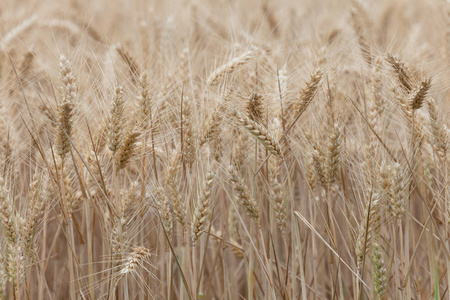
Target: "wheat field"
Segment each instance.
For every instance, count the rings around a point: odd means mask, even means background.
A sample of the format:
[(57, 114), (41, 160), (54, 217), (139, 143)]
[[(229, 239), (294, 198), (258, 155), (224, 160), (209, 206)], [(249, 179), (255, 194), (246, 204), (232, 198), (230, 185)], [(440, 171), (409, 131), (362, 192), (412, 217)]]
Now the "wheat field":
[(63, 0), (1, 0), (0, 9), (0, 294), (3, 299), (112, 299), (437, 299), (450, 299), (450, 134), (448, 116), (450, 103), (450, 2), (443, 0), (333, 0), (169, 0)]

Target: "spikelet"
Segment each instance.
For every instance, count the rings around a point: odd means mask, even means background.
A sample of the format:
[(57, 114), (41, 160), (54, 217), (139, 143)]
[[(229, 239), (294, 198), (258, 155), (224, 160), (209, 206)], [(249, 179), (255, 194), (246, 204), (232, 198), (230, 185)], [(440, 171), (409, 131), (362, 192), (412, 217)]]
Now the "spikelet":
[(114, 155), (119, 148), (122, 141), (122, 135), (124, 120), (123, 121), (124, 102), (122, 98), (123, 96), (123, 90), (121, 86), (116, 87), (114, 97), (112, 103), (111, 110), (108, 122), (108, 147)]
[(306, 175), (308, 183), (313, 192), (317, 184), (317, 176), (315, 170), (315, 161), (311, 151), (310, 153), (309, 151), (306, 166)]
[(245, 186), (244, 180), (239, 177), (236, 167), (231, 165), (228, 170), (230, 177), (230, 181), (232, 182), (234, 191), (236, 195), (237, 201), (240, 205), (242, 205), (248, 215), (255, 221), (259, 221), (260, 215), (260, 209), (259, 205), (255, 199), (251, 196), (246, 185)]
[[(272, 209), (274, 213), (275, 219), (280, 230), (284, 233), (287, 226), (287, 204), (283, 186), (284, 185), (279, 182), (278, 177), (280, 176), (281, 164), (282, 160), (276, 156), (269, 158), (268, 165), (268, 175), (270, 187), (270, 202)], [(273, 130), (275, 138), (279, 140), (282, 135), (282, 127), (281, 122), (275, 117), (271, 123)]]
[(124, 220), (120, 216), (116, 217), (117, 216), (110, 217), (108, 213), (107, 218), (109, 222), (108, 226), (109, 232), (109, 237), (110, 245), (111, 249), (110, 250), (112, 260), (114, 267), (119, 265), (123, 255), (121, 250), (123, 245), (121, 241), (125, 234), (126, 234), (126, 230), (122, 227), (124, 224)]
[(43, 210), (45, 206), (45, 196), (42, 191), (42, 186), (45, 186), (45, 181), (41, 183), (42, 179), (42, 176), (37, 170), (33, 176), (33, 180), (30, 186), (30, 194), (28, 206), (28, 216), (24, 227), (23, 240), (25, 248), (25, 251), (32, 251), (33, 243), (33, 239), (36, 233), (38, 225), (41, 220), (41, 216), (43, 215)]
[(385, 265), (385, 261), (384, 256), (382, 252), (382, 249), (378, 243), (374, 242), (372, 247), (373, 253), (371, 257), (373, 268), (373, 287), (374, 291), (378, 296), (379, 299), (384, 299), (384, 295), (386, 290), (387, 284), (387, 269)]
[(327, 151), (326, 170), (325, 168), (328, 188), (330, 188), (338, 179), (339, 172), (341, 167), (342, 137), (342, 128), (336, 121), (330, 129), (331, 132), (329, 133), (327, 145)]
[(277, 141), (274, 138), (268, 131), (268, 130), (261, 125), (254, 121), (250, 119), (246, 116), (234, 110), (232, 113), (240, 124), (246, 128), (249, 132), (252, 135), (271, 153), (281, 158), (282, 158), (282, 153), (279, 146)]
[(367, 207), (363, 218), (361, 219), (358, 231), (357, 236), (355, 247), (355, 251), (357, 260), (357, 264), (358, 268), (360, 267), (364, 257), (367, 253), (370, 248), (372, 240), (377, 233), (378, 233), (381, 221), (381, 216), (382, 202), (379, 195), (378, 196), (375, 192), (372, 196), (372, 202)]
[(403, 93), (396, 89), (393, 90), (395, 100), (396, 100), (398, 105), (399, 105), (404, 117), (407, 121), (407, 122), (411, 123), (412, 119), (412, 112), (411, 107), (409, 104), (409, 103)]
[[(269, 183), (274, 183), (279, 175), (282, 161), (279, 157), (275, 156), (274, 156), (269, 159), (268, 164), (268, 171)], [(282, 127), (281, 123), (278, 118), (275, 117), (272, 121), (270, 125), (271, 125), (271, 131), (274, 133), (273, 136), (275, 140), (280, 140), (283, 134)]]
[(178, 146), (174, 152), (171, 158), (169, 166), (166, 172), (166, 187), (168, 194), (168, 196), (171, 202), (175, 218), (184, 228), (186, 224), (186, 214), (185, 203), (182, 199), (178, 191), (176, 182), (177, 172), (180, 169), (181, 165), (179, 162), (182, 156), (180, 147)]
[(272, 184), (271, 197), (271, 203), (275, 218), (277, 225), (282, 232), (286, 231), (287, 223), (287, 202), (284, 193), (283, 189), (283, 185), (278, 182), (278, 180), (274, 180), (276, 181)]
[(390, 64), (394, 71), (403, 89), (408, 93), (413, 89), (412, 85), (414, 81), (411, 73), (404, 63), (402, 62), (396, 57), (390, 54), (388, 54), (386, 58), (388, 63)]
[(202, 193), (196, 205), (192, 221), (192, 230), (191, 230), (193, 245), (195, 245), (197, 241), (205, 229), (207, 225), (209, 217), (211, 213), (212, 207), (213, 205), (211, 197), (212, 191), (212, 184), (214, 179), (215, 173), (211, 172), (206, 175), (206, 177)]
[(245, 147), (246, 136), (244, 136), (239, 128), (234, 128), (233, 131), (233, 136), (235, 137), (233, 140), (233, 146), (231, 156), (231, 164), (233, 165), (237, 165), (239, 166), (243, 164), (245, 159), (245, 152), (243, 148)]
[(186, 97), (183, 103), (183, 139), (184, 145), (183, 143), (184, 156), (183, 156), (186, 163), (191, 166), (195, 160), (196, 148), (197, 148), (196, 143), (196, 136), (193, 123), (192, 104), (190, 100)]
[[(374, 131), (379, 135), (382, 131), (382, 125), (383, 113), (385, 109), (386, 104), (381, 94), (382, 84), (380, 73), (381, 59), (377, 58), (374, 63), (373, 72), (373, 79), (371, 83), (371, 87), (370, 96), (371, 101), (368, 102), (368, 120), (370, 125)], [(375, 138), (372, 134), (370, 142), (375, 145)]]
[(278, 91), (280, 95), (280, 99), (283, 101), (286, 101), (287, 95), (288, 86), (288, 82), (286, 66), (285, 64), (278, 72)]
[(17, 286), (22, 283), (25, 278), (25, 271), (26, 273), (25, 264), (25, 257), (23, 249), (20, 243), (11, 243), (6, 246), (7, 250), (6, 251), (6, 269), (7, 277), (10, 283), (12, 283)]
[(135, 129), (133, 129), (126, 135), (116, 155), (115, 160), (116, 171), (118, 172), (120, 170), (126, 167), (127, 164), (134, 154), (136, 149), (136, 144), (138, 139), (140, 135), (140, 132)]
[(222, 116), (221, 111), (220, 113), (221, 106), (214, 111), (214, 112), (211, 118), (207, 121), (206, 121), (204, 126), (203, 127), (203, 135), (199, 142), (199, 148), (203, 146), (206, 142), (210, 141), (214, 141), (219, 135), (221, 130)]
[(428, 106), (430, 129), (433, 147), (437, 154), (440, 160), (445, 160), (446, 158), (449, 145), (449, 136), (447, 131), (445, 128), (445, 124), (443, 124), (442, 119), (439, 117), (438, 110), (436, 103), (434, 99), (431, 99), (427, 102)]
[(125, 258), (125, 261), (121, 267), (120, 271), (118, 272), (119, 276), (124, 276), (132, 273), (136, 273), (139, 266), (143, 266), (144, 262), (149, 260), (147, 259), (149, 259), (151, 255), (150, 250), (144, 247), (140, 246), (133, 248), (129, 255)]
[(60, 198), (64, 200), (64, 204), (69, 218), (73, 218), (73, 212), (77, 201), (74, 189), (72, 185), (73, 181), (69, 173), (69, 166), (63, 162), (61, 157), (56, 163), (56, 167), (61, 178), (61, 192), (62, 194)]
[(4, 180), (0, 176), (0, 220), (2, 229), (8, 240), (12, 244), (16, 243), (17, 235), (14, 217), (13, 213), (11, 210), (12, 205), (9, 199), (9, 191), (6, 189)]
[(148, 77), (146, 72), (142, 72), (139, 81), (139, 95), (137, 98), (139, 108), (138, 113), (138, 122), (139, 122), (138, 126), (142, 128), (142, 132), (145, 132), (149, 128), (152, 111), (152, 100), (149, 94), (149, 89)]
[(325, 156), (323, 152), (318, 148), (313, 150), (312, 149), (312, 154), (311, 156), (313, 165), (315, 170), (316, 176), (318, 180), (322, 187), (326, 190), (328, 189), (328, 183), (326, 173), (326, 165), (324, 159)]
[(414, 89), (411, 93), (409, 99), (409, 103), (411, 107), (412, 110), (416, 110), (421, 108), (429, 90), (431, 86), (431, 79), (425, 79), (425, 80), (421, 82), (421, 84)]
[(165, 195), (164, 190), (161, 186), (156, 189), (156, 197), (155, 195), (157, 207), (164, 229), (166, 232), (169, 240), (171, 239), (173, 231), (173, 217), (172, 208), (169, 201), (169, 198)]
[(264, 112), (263, 105), (263, 100), (261, 96), (256, 93), (251, 93), (247, 101), (247, 114), (248, 118), (256, 122), (262, 123), (261, 122), (261, 121), (263, 117), (263, 110)]
[(72, 72), (72, 67), (70, 61), (65, 58), (65, 56), (60, 56), (60, 71), (62, 95), (62, 99), (58, 106), (58, 114), (57, 121), (58, 121), (56, 141), (56, 149), (59, 156), (63, 157), (70, 151), (73, 126), (73, 120), (75, 112), (75, 103), (77, 96), (77, 86), (75, 78)]
[(402, 218), (406, 211), (406, 204), (408, 199), (406, 191), (409, 181), (404, 177), (405, 172), (405, 168), (396, 162), (393, 167), (390, 168), (389, 172), (391, 172), (389, 176), (393, 182), (390, 184), (391, 188), (391, 197), (388, 202), (388, 209), (389, 213), (399, 221)]
[(380, 195), (381, 199), (388, 199), (393, 196), (392, 195), (392, 188), (393, 180), (392, 176), (393, 174), (393, 170), (391, 166), (386, 164), (383, 160), (380, 169), (379, 174), (378, 187), (380, 191)]
[(320, 82), (323, 76), (322, 70), (318, 67), (311, 75), (310, 79), (300, 93), (299, 99), (289, 107), (289, 111), (292, 112), (292, 117), (295, 118), (305, 110), (309, 105), (313, 99), (317, 91)]
[(214, 85), (218, 84), (221, 79), (231, 73), (240, 66), (241, 66), (247, 63), (256, 56), (260, 52), (259, 49), (251, 49), (240, 56), (236, 57), (227, 63), (226, 63), (218, 68), (208, 77), (207, 82), (208, 85)]

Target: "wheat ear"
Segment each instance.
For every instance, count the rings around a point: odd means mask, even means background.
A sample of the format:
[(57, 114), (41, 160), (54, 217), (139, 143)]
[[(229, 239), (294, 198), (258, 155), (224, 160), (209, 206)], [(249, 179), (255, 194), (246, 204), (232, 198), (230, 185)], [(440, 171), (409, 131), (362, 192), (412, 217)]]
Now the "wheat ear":
[(242, 178), (238, 174), (237, 167), (230, 164), (228, 170), (230, 177), (230, 181), (232, 182), (235, 193), (236, 194), (237, 202), (245, 208), (246, 212), (250, 217), (256, 221), (258, 221), (260, 217), (260, 208), (256, 200), (250, 195), (249, 191)]
[(108, 147), (114, 155), (116, 151), (117, 151), (122, 141), (122, 137), (123, 125), (124, 122), (123, 117), (124, 108), (123, 93), (123, 89), (121, 86), (117, 86), (114, 95), (111, 107), (110, 115), (108, 121), (107, 129), (108, 141)]
[(58, 106), (58, 116), (57, 120), (59, 124), (57, 127), (56, 147), (58, 155), (64, 157), (70, 150), (71, 144), (70, 140), (72, 136), (73, 124), (73, 120), (75, 112), (75, 103), (77, 96), (77, 86), (75, 78), (72, 72), (72, 67), (70, 61), (65, 58), (65, 56), (60, 56), (60, 72), (62, 95), (62, 99)]
[(258, 49), (252, 49), (226, 63), (218, 68), (208, 77), (207, 82), (208, 85), (216, 85), (219, 81), (222, 78), (231, 73), (237, 68), (247, 63), (256, 56), (259, 51)]
[(196, 205), (193, 217), (191, 231), (193, 244), (195, 245), (198, 240), (205, 229), (207, 225), (209, 217), (211, 213), (212, 207), (213, 205), (211, 197), (212, 191), (212, 186), (215, 174), (212, 172), (208, 173), (204, 182), (202, 193)]
[(415, 88), (411, 93), (409, 99), (409, 103), (411, 107), (412, 110), (416, 110), (421, 108), (424, 102), (428, 92), (431, 86), (431, 79), (424, 79), (420, 84), (420, 85)]
[(269, 152), (281, 158), (283, 157), (281, 150), (278, 143), (269, 132), (268, 130), (258, 123), (252, 120), (246, 116), (234, 110), (232, 113), (240, 124), (247, 129), (249, 133), (255, 137)]
[(139, 247), (135, 247), (127, 257), (126, 256), (125, 262), (122, 266), (119, 272), (118, 272), (120, 276), (125, 276), (125, 275), (137, 272), (138, 267), (143, 265), (144, 262), (149, 259), (151, 255), (150, 250), (144, 247), (140, 246)]

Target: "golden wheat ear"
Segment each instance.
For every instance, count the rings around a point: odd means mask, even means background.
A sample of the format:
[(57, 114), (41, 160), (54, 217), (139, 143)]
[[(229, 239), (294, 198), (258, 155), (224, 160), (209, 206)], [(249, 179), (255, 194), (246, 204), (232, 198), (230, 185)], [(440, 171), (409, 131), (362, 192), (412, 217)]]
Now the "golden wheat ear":
[(236, 166), (230, 165), (228, 169), (230, 180), (233, 186), (236, 195), (236, 199), (239, 204), (244, 208), (246, 212), (250, 217), (256, 221), (259, 221), (261, 212), (259, 205), (255, 199), (251, 196), (247, 187), (245, 184), (243, 179), (239, 177), (238, 171)]
[(192, 237), (193, 245), (195, 245), (201, 235), (205, 230), (207, 225), (210, 214), (211, 214), (214, 201), (211, 196), (212, 196), (212, 185), (215, 177), (215, 173), (211, 172), (206, 175), (201, 195), (196, 204), (195, 209), (192, 220), (191, 233)]
[(277, 156), (283, 158), (282, 153), (278, 143), (269, 132), (269, 131), (260, 124), (252, 120), (248, 117), (236, 111), (232, 111), (232, 114), (241, 125), (253, 136), (271, 153)]
[(75, 107), (78, 95), (77, 83), (72, 71), (72, 66), (69, 60), (65, 56), (61, 56), (59, 65), (60, 69), (61, 90), (62, 98), (58, 106), (58, 115), (57, 119), (58, 123), (56, 137), (56, 142), (55, 142), (58, 156), (64, 157), (70, 150), (71, 146), (70, 138), (72, 138), (73, 130), (73, 120), (75, 113)]
[(124, 122), (125, 124), (124, 117), (124, 110), (123, 89), (121, 86), (117, 86), (114, 95), (111, 106), (110, 115), (108, 121), (107, 129), (108, 143), (108, 147), (114, 155), (117, 152), (122, 141), (123, 130)]

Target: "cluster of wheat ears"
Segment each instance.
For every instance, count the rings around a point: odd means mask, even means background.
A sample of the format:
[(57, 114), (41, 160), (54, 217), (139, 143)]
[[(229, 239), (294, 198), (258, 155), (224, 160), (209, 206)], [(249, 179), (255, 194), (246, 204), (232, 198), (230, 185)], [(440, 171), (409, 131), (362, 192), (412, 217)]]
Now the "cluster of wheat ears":
[(0, 13), (0, 295), (7, 299), (448, 299), (450, 295), (450, 167), (448, 115), (450, 92), (450, 2), (439, 0), (408, 1), (318, 0), (293, 1), (281, 0), (140, 1), (102, 0), (97, 1), (1, 0)]

